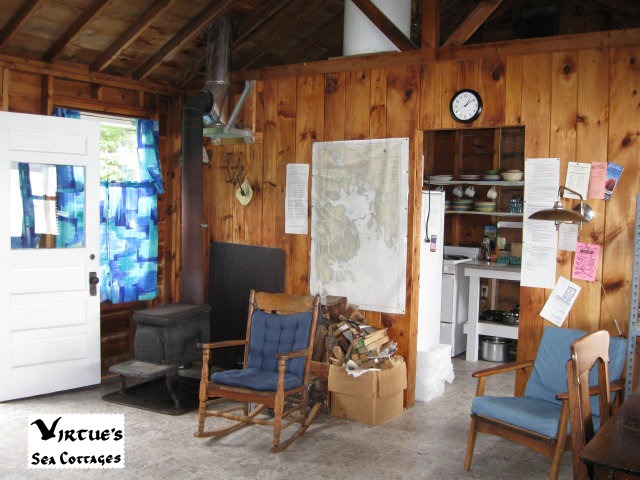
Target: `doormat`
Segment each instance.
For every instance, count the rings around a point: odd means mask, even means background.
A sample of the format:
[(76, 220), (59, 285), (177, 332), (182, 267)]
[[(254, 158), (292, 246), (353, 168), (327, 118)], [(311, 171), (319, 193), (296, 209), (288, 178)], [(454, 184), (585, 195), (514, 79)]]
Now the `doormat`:
[(199, 382), (193, 379), (180, 377), (177, 386), (177, 397), (181, 406), (176, 407), (171, 398), (164, 378), (157, 379), (127, 388), (125, 392), (116, 391), (102, 396), (103, 400), (110, 402), (151, 411), (158, 413), (170, 415), (181, 415), (191, 411), (197, 409), (199, 400), (198, 396)]

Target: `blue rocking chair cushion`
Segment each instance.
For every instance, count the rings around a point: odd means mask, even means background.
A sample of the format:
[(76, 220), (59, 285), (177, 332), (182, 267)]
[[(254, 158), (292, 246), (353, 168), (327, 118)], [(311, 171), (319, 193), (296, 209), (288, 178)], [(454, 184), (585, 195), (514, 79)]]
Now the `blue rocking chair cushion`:
[[(307, 349), (312, 319), (312, 311), (284, 315), (267, 313), (258, 309), (252, 315), (248, 358), (246, 368), (242, 370), (231, 370), (212, 374), (211, 378), (214, 382), (225, 385), (248, 388), (264, 391), (276, 391), (278, 375), (278, 361), (275, 354)], [(303, 383), (305, 364), (305, 358), (294, 358), (287, 362), (285, 377), (285, 390), (297, 387)]]

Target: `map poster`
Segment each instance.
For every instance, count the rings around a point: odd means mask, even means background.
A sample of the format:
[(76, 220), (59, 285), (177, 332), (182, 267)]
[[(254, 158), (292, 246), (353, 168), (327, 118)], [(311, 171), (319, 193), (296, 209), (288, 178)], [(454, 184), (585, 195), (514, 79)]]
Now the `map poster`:
[(312, 294), (344, 296), (362, 309), (387, 313), (405, 313), (408, 204), (408, 178), (409, 138), (392, 139), (361, 140), (314, 143), (312, 157), (312, 196), (310, 290)]

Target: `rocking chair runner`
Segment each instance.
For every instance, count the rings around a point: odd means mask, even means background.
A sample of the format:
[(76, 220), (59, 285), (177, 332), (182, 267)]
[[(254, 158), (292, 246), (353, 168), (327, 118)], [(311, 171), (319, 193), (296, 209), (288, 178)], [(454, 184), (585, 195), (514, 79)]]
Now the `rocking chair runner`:
[[(198, 433), (193, 434), (197, 437), (221, 436), (236, 430), (250, 423), (273, 426), (274, 436), (271, 452), (281, 452), (294, 440), (304, 433), (318, 413), (322, 403), (317, 403), (309, 409), (310, 374), (313, 345), (319, 314), (320, 297), (259, 293), (252, 290), (250, 294), (246, 339), (200, 344), (203, 349), (203, 365), (200, 385)], [(242, 369), (219, 372), (209, 377), (209, 362), (212, 349), (239, 345), (245, 345), (244, 363)], [(205, 418), (212, 416), (236, 421), (228, 427), (215, 430), (205, 431)], [(222, 410), (208, 408), (224, 399), (240, 402), (236, 407)], [(280, 441), (281, 430), (298, 422), (301, 426), (284, 442)], [(273, 418), (258, 417), (265, 407), (273, 409)]]

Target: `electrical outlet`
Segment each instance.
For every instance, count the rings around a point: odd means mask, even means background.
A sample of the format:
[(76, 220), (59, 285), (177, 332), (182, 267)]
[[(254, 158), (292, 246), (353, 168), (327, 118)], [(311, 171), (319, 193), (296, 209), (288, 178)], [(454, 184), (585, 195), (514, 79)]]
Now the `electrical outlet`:
[(488, 296), (489, 291), (488, 286), (481, 286), (481, 297), (483, 298), (487, 298)]

